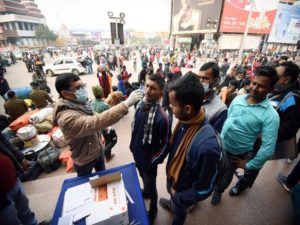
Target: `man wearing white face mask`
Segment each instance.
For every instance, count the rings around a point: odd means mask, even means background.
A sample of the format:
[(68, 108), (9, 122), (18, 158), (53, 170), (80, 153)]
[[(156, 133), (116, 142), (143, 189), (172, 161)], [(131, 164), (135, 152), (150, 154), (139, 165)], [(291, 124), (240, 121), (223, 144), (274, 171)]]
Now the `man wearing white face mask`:
[(204, 87), (205, 95), (203, 103), (203, 106), (205, 110), (206, 116), (209, 122), (212, 126), (217, 132), (221, 133), (222, 128), (225, 121), (227, 117), (227, 107), (215, 93), (214, 89), (218, 84), (220, 80), (220, 75), (219, 68), (217, 64), (213, 62), (209, 62), (204, 64), (203, 64), (198, 74), (199, 79), (203, 86)]
[(74, 162), (74, 167), (78, 176), (83, 176), (91, 173), (94, 168), (97, 171), (104, 170), (105, 168), (103, 151), (99, 139), (102, 130), (112, 125), (122, 118), (128, 112), (128, 108), (143, 98), (143, 93), (139, 90), (133, 91), (125, 101), (111, 108), (100, 114), (94, 114), (88, 99), (88, 94), (86, 88), (86, 84), (83, 83), (78, 76), (70, 73), (66, 73), (57, 77), (55, 84), (56, 89), (61, 98), (56, 102), (53, 113), (54, 125), (59, 126), (63, 133), (72, 153), (71, 156)]

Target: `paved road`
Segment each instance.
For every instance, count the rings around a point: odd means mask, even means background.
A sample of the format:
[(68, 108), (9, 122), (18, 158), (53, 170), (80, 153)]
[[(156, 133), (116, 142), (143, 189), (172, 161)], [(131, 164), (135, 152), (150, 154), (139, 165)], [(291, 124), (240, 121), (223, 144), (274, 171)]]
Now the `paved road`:
[[(18, 61), (18, 63), (7, 68), (7, 72), (5, 76), (11, 88), (16, 88), (20, 87), (29, 86), (31, 79), (32, 73), (28, 73), (26, 69), (25, 65), (22, 61)], [(80, 75), (80, 78), (87, 84), (89, 96), (91, 98), (93, 98), (92, 89), (91, 91), (91, 86), (99, 84), (98, 80), (96, 76), (96, 71), (97, 65), (93, 64), (94, 74), (88, 74)], [(138, 80), (138, 72), (142, 69), (139, 60), (137, 66), (137, 72), (134, 72), (133, 67), (133, 61), (129, 60), (124, 62), (127, 68), (128, 72), (133, 74), (129, 82), (134, 82)], [(48, 86), (51, 88), (54, 99), (58, 99), (58, 95), (54, 87), (56, 76), (53, 77), (47, 77), (48, 82)], [(113, 75), (113, 84), (115, 85), (117, 84), (117, 80), (116, 76), (118, 72), (116, 71), (112, 71)], [(3, 104), (4, 102), (2, 98), (0, 98), (0, 114), (4, 114)], [(46, 64), (52, 61), (46, 56)], [(154, 66), (155, 71), (158, 67), (155, 60)], [(184, 68), (181, 70), (185, 73), (189, 70)], [(190, 69), (195, 72), (199, 70), (199, 68)]]

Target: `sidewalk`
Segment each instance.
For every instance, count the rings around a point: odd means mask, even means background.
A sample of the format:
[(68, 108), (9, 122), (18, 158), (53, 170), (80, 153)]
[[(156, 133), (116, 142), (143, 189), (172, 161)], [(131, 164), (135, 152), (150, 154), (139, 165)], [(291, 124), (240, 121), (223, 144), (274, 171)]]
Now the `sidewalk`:
[[(192, 213), (187, 216), (186, 225), (198, 224), (205, 225), (293, 225), (293, 210), (291, 200), (289, 194), (276, 182), (276, 177), (279, 172), (286, 174), (294, 167), (286, 163), (284, 159), (276, 161), (268, 161), (260, 173), (254, 185), (239, 197), (231, 197), (228, 193), (230, 189), (235, 183), (236, 178), (223, 195), (220, 205), (214, 206), (210, 204), (210, 198), (197, 204)], [(39, 221), (51, 218), (53, 214), (63, 180), (71, 177), (75, 177), (76, 173), (68, 174), (65, 173), (65, 168), (61, 167), (60, 169), (50, 174), (43, 174), (40, 179), (35, 181), (24, 183), (25, 188), (30, 201), (30, 206), (35, 213)], [(112, 151), (117, 155), (112, 161), (106, 164), (106, 168), (110, 168), (129, 163), (133, 161), (131, 153), (128, 148), (129, 144), (130, 128), (128, 120), (133, 112), (132, 111), (114, 126), (118, 135), (118, 142)], [(159, 166), (157, 186), (159, 197), (168, 197), (166, 190), (165, 160), (163, 164)], [(171, 224), (172, 218), (171, 214), (159, 206), (158, 215), (155, 224), (160, 225), (164, 225)], [(145, 203), (147, 208), (149, 204), (148, 199)]]

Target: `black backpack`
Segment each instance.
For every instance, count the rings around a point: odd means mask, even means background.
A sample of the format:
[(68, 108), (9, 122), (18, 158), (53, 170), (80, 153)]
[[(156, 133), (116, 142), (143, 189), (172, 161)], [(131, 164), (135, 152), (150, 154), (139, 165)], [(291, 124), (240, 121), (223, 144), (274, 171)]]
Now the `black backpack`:
[[(210, 124), (207, 124), (200, 128), (194, 136), (195, 139), (199, 134), (200, 140), (198, 140), (199, 143), (203, 142), (209, 138), (214, 137), (216, 137), (220, 150), (221, 148), (220, 156), (218, 164), (218, 174), (216, 179), (216, 183), (218, 183), (222, 178), (228, 167), (228, 160), (227, 155), (224, 149), (223, 142), (219, 134), (214, 129)], [(191, 143), (189, 147), (190, 149), (191, 145)], [(190, 142), (193, 143), (193, 140)]]
[(49, 173), (59, 168), (61, 164), (61, 163), (59, 159), (60, 152), (49, 144), (49, 145), (39, 152), (38, 155), (37, 160), (38, 162), (45, 172)]

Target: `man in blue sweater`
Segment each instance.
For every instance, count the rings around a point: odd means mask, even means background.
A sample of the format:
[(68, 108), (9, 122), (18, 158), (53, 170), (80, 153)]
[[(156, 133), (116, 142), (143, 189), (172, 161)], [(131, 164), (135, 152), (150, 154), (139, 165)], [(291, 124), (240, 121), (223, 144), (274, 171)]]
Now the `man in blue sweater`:
[[(223, 127), (221, 135), (223, 139), (226, 152), (229, 160), (227, 169), (220, 181), (222, 182), (217, 182), (211, 202), (214, 206), (219, 203), (221, 199), (221, 195), (231, 182), (236, 168), (244, 168), (244, 175), (240, 177), (238, 182), (230, 191), (230, 196), (236, 196), (246, 189), (252, 186), (260, 170), (268, 159), (273, 155), (275, 147), (279, 125), (279, 117), (276, 111), (266, 97), (273, 89), (278, 79), (275, 69), (271, 67), (265, 66), (257, 69), (256, 74), (250, 85), (250, 93), (247, 95), (242, 95), (235, 98), (228, 110), (228, 116)], [(257, 152), (252, 152), (255, 141), (259, 135), (262, 137), (262, 143)]]
[(166, 153), (169, 153), (166, 169), (167, 177), (167, 189), (171, 196), (169, 200), (162, 198), (159, 200), (162, 207), (172, 211), (174, 215), (173, 225), (183, 225), (186, 218), (188, 208), (196, 203), (205, 199), (211, 194), (219, 171), (221, 158), (221, 149), (215, 131), (206, 118), (204, 110), (201, 108), (204, 97), (204, 89), (196, 74), (190, 73), (180, 78), (172, 83), (169, 89), (170, 106), (175, 116), (179, 120), (170, 139)]
[(134, 159), (144, 185), (143, 196), (150, 198), (150, 209), (148, 214), (150, 223), (151, 225), (154, 221), (157, 214), (157, 199), (158, 197), (156, 185), (157, 169), (157, 164), (162, 162), (160, 156), (166, 148), (168, 142), (170, 129), (168, 116), (160, 105), (159, 101), (163, 94), (164, 84), (165, 83), (164, 78), (157, 74), (153, 74), (148, 77), (145, 84), (145, 94), (144, 99), (140, 101), (137, 105), (133, 123), (132, 124), (132, 136), (130, 144), (130, 149), (133, 154)]

